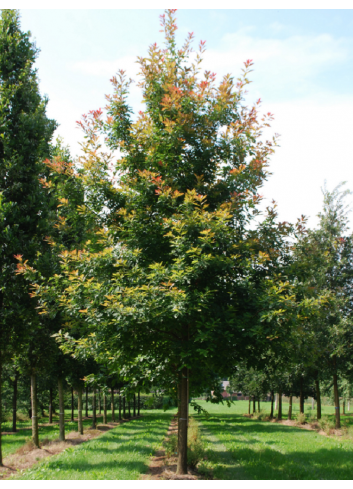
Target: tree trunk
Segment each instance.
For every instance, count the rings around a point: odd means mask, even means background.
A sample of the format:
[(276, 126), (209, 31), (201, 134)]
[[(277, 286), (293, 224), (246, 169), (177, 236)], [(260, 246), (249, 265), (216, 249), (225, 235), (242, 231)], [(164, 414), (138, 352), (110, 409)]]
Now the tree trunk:
[(59, 378), (58, 381), (59, 401), (59, 440), (64, 442), (65, 438), (65, 420), (64, 401), (63, 386), (63, 382), (61, 378)]
[(187, 424), (187, 406), (188, 402), (187, 393), (187, 368), (184, 367), (181, 372), (180, 387), (180, 409), (178, 423), (178, 450), (177, 475), (183, 475), (187, 474), (187, 431), (188, 433)]
[(275, 396), (275, 411), (279, 410), (278, 409), (278, 393), (276, 393)]
[(317, 410), (317, 418), (318, 420), (321, 419), (321, 397), (319, 380), (316, 380), (315, 382), (316, 386)]
[(131, 417), (131, 399), (129, 395), (128, 402), (128, 416), (130, 420)]
[(101, 408), (101, 392), (99, 387), (98, 392), (98, 404), (99, 414), (100, 416), (102, 411)]
[(273, 419), (274, 411), (274, 393), (275, 392), (271, 391), (271, 404), (270, 419)]
[(304, 414), (304, 401), (303, 384), (303, 379), (301, 376), (300, 381), (300, 413)]
[(107, 424), (107, 397), (105, 393), (104, 392), (103, 399), (103, 424)]
[(248, 412), (249, 416), (251, 413), (251, 398), (249, 394)]
[(92, 401), (92, 428), (95, 429), (96, 429), (97, 424), (96, 419), (96, 389), (94, 386), (93, 390)]
[(32, 371), (31, 378), (31, 394), (32, 424), (32, 440), (35, 446), (39, 448), (39, 436), (38, 429), (37, 406), (37, 391), (36, 380), (36, 376)]
[(0, 354), (0, 466), (3, 466), (2, 455), (2, 439), (1, 435), (2, 429), (2, 364), (1, 351)]
[(291, 420), (292, 418), (292, 409), (293, 401), (293, 397), (294, 396), (290, 395), (289, 400), (289, 405), (288, 416), (288, 420)]
[(78, 388), (78, 431), (82, 436), (83, 432), (83, 428), (82, 409), (83, 405), (82, 400), (82, 388), (80, 385)]
[(53, 408), (53, 396), (52, 387), (50, 387), (49, 392), (49, 424), (53, 423), (52, 422)]
[(315, 405), (315, 401), (313, 396), (312, 398), (312, 410), (314, 410)]
[(342, 414), (345, 415), (346, 414), (345, 411), (345, 400), (343, 400), (342, 405)]
[(17, 370), (15, 373), (15, 377), (13, 385), (13, 406), (12, 427), (12, 431), (15, 432), (17, 431), (17, 394), (18, 380), (19, 374)]
[(122, 419), (122, 402), (120, 388), (119, 391), (119, 399), (118, 397), (119, 405), (119, 421), (123, 420)]
[(348, 407), (348, 411), (350, 411), (350, 399), (349, 399), (347, 405), (348, 403), (347, 409)]
[(253, 399), (253, 415), (256, 411), (256, 405), (255, 396), (251, 396), (253, 397), (252, 401)]
[[(138, 393), (138, 416), (140, 416), (140, 390)], [(348, 405), (348, 411), (349, 409), (349, 403)]]
[(74, 391), (72, 386), (71, 391), (71, 420), (73, 423), (74, 419)]
[(115, 422), (115, 417), (114, 400), (114, 391), (112, 387), (111, 390), (111, 408), (112, 418), (112, 422)]
[(86, 419), (88, 416), (88, 385), (86, 388), (86, 398), (85, 409), (86, 413), (85, 413), (86, 415)]
[(333, 377), (334, 392), (335, 410), (335, 427), (336, 429), (340, 429), (341, 426), (340, 421), (340, 415), (339, 396), (338, 391), (337, 374), (334, 374)]
[(133, 416), (135, 419), (136, 415), (136, 395), (134, 392), (133, 403)]
[(123, 419), (126, 419), (126, 414), (125, 410), (126, 406), (126, 399), (124, 394), (123, 399)]
[(280, 420), (282, 419), (282, 392), (279, 392), (278, 395), (278, 412), (277, 419)]

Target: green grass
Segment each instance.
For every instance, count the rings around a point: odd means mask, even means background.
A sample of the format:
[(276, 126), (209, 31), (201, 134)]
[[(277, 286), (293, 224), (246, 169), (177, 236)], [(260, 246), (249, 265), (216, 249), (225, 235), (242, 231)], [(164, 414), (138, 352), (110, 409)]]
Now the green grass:
[(135, 480), (147, 471), (150, 458), (160, 446), (165, 436), (175, 410), (164, 412), (160, 410), (147, 411), (143, 410), (143, 417), (120, 425), (92, 440), (75, 447), (69, 448), (61, 453), (35, 465), (22, 474), (18, 479), (26, 480)]
[[(31, 420), (26, 421), (21, 421), (17, 422), (17, 427), (18, 431), (14, 434), (6, 434), (2, 436), (2, 452), (4, 458), (12, 454), (29, 440), (30, 440), (32, 432), (31, 429)], [(54, 425), (39, 427), (39, 440), (47, 439), (51, 440), (59, 438), (59, 428), (58, 424), (52, 424)], [(65, 410), (65, 430), (67, 433), (71, 431), (77, 431), (77, 421), (71, 422), (71, 410)], [(12, 423), (6, 422), (2, 424), (2, 432), (11, 431), (12, 429)], [(83, 419), (83, 426), (85, 430), (92, 426), (92, 419)], [(48, 423), (48, 417), (38, 419), (39, 424), (44, 423)], [(58, 423), (59, 417), (54, 414), (53, 419), (53, 423)], [(97, 420), (98, 424), (103, 422), (103, 417), (98, 415)], [(111, 421), (111, 414), (108, 414), (108, 422)], [(77, 417), (77, 409), (74, 413), (75, 420)], [(89, 415), (93, 414), (89, 411)]]
[[(195, 415), (201, 424), (201, 432), (207, 444), (207, 460), (202, 464), (204, 471), (212, 470), (215, 478), (228, 480), (247, 479), (263, 479), (267, 480), (276, 479), (316, 479), (353, 479), (353, 440), (321, 436), (315, 432), (276, 423), (262, 422), (242, 416), (247, 411), (248, 401), (236, 401), (230, 409), (225, 405), (213, 405), (200, 400), (201, 405), (206, 408), (210, 415), (208, 419), (201, 415)], [(262, 403), (262, 408), (269, 412), (269, 403)]]

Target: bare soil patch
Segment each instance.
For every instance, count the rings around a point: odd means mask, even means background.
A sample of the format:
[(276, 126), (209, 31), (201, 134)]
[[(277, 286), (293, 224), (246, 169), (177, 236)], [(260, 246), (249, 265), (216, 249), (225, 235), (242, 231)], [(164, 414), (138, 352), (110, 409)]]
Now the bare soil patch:
[(41, 448), (36, 448), (32, 441), (27, 442), (22, 446), (13, 454), (3, 459), (3, 467), (0, 467), (0, 480), (8, 479), (9, 477), (29, 468), (44, 458), (50, 457), (59, 453), (70, 447), (75, 446), (95, 438), (121, 424), (137, 418), (137, 417), (115, 422), (110, 422), (107, 424), (98, 424), (96, 429), (85, 429), (83, 435), (73, 431), (65, 434), (65, 441), (53, 440), (44, 439), (40, 441)]
[[(162, 448), (156, 452), (155, 456), (151, 459), (148, 472), (140, 477), (141, 480), (199, 480), (203, 478), (195, 471), (189, 468), (188, 469), (188, 474), (184, 475), (176, 475), (177, 463), (177, 457), (173, 456), (168, 458), (164, 449)], [(177, 416), (175, 416), (170, 424), (164, 443), (168, 440), (171, 435), (176, 435), (178, 430), (177, 420)]]

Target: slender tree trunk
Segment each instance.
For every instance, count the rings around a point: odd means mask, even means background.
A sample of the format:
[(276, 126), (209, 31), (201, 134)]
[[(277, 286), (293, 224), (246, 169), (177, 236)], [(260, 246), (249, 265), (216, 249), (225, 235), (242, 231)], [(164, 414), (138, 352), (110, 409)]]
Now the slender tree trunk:
[(293, 397), (291, 394), (289, 397), (289, 405), (288, 416), (288, 420), (291, 420), (292, 418), (292, 411), (293, 401)]
[(59, 401), (59, 440), (64, 442), (65, 438), (65, 420), (64, 401), (63, 386), (63, 382), (61, 378), (59, 378), (58, 381)]
[(126, 414), (125, 410), (126, 404), (126, 399), (124, 394), (123, 399), (123, 419), (126, 419)]
[(74, 391), (72, 386), (71, 391), (71, 420), (73, 423), (74, 419)]
[(53, 408), (53, 394), (52, 387), (50, 387), (49, 392), (49, 424), (53, 423), (52, 422)]
[(278, 409), (278, 393), (276, 393), (275, 396), (275, 411), (279, 410)]
[(280, 420), (282, 419), (282, 392), (279, 392), (278, 395), (278, 413), (277, 417), (279, 421)]
[(304, 414), (304, 401), (303, 384), (303, 379), (304, 378), (300, 377), (300, 413)]
[(105, 393), (104, 392), (103, 399), (103, 424), (107, 424), (107, 397)]
[[(138, 416), (140, 416), (140, 390), (138, 393)], [(349, 403), (348, 405), (348, 411), (349, 409)]]
[(96, 429), (97, 424), (96, 419), (96, 389), (94, 386), (93, 390), (92, 401), (92, 428), (95, 429)]
[(134, 392), (133, 403), (133, 416), (135, 419), (136, 415), (136, 395)]
[(275, 392), (271, 391), (271, 404), (270, 419), (273, 419), (274, 413), (274, 393)]
[(99, 414), (100, 416), (102, 411), (101, 408), (101, 392), (99, 387), (98, 392), (98, 404)]
[(260, 414), (260, 397), (258, 397), (258, 411)]
[(315, 405), (315, 401), (313, 396), (312, 398), (312, 410), (314, 410)]
[(115, 417), (114, 400), (114, 390), (112, 386), (111, 391), (111, 408), (112, 418), (112, 422), (115, 422)]
[(347, 409), (348, 407), (348, 411), (350, 411), (350, 399), (349, 399), (347, 405), (348, 403)]
[(130, 420), (131, 417), (131, 399), (129, 395), (128, 404), (128, 416)]
[(82, 436), (83, 432), (83, 428), (82, 409), (83, 405), (82, 398), (82, 386), (79, 386), (78, 389), (78, 431)]
[(315, 380), (316, 394), (316, 416), (318, 420), (321, 419), (321, 397), (320, 388), (320, 384), (318, 380)]
[(346, 414), (345, 411), (345, 400), (343, 400), (342, 405), (342, 414), (345, 415)]
[(2, 429), (2, 364), (1, 351), (0, 354), (0, 466), (3, 466), (2, 453), (2, 439), (1, 435)]
[(317, 413), (317, 418), (318, 420), (321, 419), (321, 396), (319, 380), (316, 380), (315, 383), (316, 387)]
[(17, 394), (18, 380), (19, 374), (17, 370), (15, 373), (15, 377), (13, 385), (13, 406), (12, 427), (12, 431), (15, 432), (17, 431)]
[(119, 405), (119, 421), (123, 420), (122, 419), (122, 401), (120, 389), (119, 390), (119, 399), (118, 397)]
[(338, 389), (337, 374), (334, 374), (333, 377), (334, 392), (335, 410), (335, 427), (336, 429), (340, 429), (341, 426), (340, 421), (340, 413), (339, 396)]
[(183, 475), (187, 474), (187, 435), (188, 431), (187, 426), (187, 405), (188, 401), (187, 394), (187, 368), (184, 367), (181, 372), (180, 387), (180, 408), (178, 424), (178, 450), (177, 475)]
[(86, 413), (85, 413), (86, 415), (86, 419), (88, 416), (88, 386), (87, 386), (85, 391), (86, 397), (85, 409)]
[(253, 400), (252, 398), (253, 402), (253, 415), (256, 411), (256, 405), (255, 396), (252, 396)]
[(31, 375), (31, 398), (32, 420), (32, 440), (35, 446), (39, 448), (39, 436), (38, 429), (37, 406), (37, 393), (36, 378), (36, 374), (32, 372)]
[(187, 369), (187, 425), (189, 428), (189, 410), (190, 392), (189, 386), (190, 376), (190, 371), (191, 370)]
[(248, 412), (249, 416), (251, 413), (251, 398), (249, 394)]

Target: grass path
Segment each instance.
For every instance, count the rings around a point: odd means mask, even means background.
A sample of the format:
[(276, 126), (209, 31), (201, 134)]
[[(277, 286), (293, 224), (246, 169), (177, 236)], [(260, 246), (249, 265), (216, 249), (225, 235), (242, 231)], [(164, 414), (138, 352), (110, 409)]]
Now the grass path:
[(242, 406), (245, 412), (246, 402), (241, 406), (239, 401), (236, 406), (231, 407), (212, 405), (200, 402), (209, 412), (211, 416), (207, 419), (202, 415), (196, 416), (201, 423), (201, 431), (207, 444), (207, 467), (213, 469), (214, 478), (227, 480), (246, 479), (298, 479), (302, 480), (311, 479), (353, 479), (353, 441), (348, 439), (325, 437), (314, 432), (275, 423), (262, 422), (244, 417), (238, 413)]
[(147, 472), (149, 459), (160, 446), (169, 426), (173, 412), (169, 411), (165, 413), (161, 410), (143, 411), (143, 417), (120, 425), (95, 439), (74, 448), (70, 448), (61, 453), (35, 465), (18, 478), (22, 480), (127, 480), (137, 480), (141, 474)]

